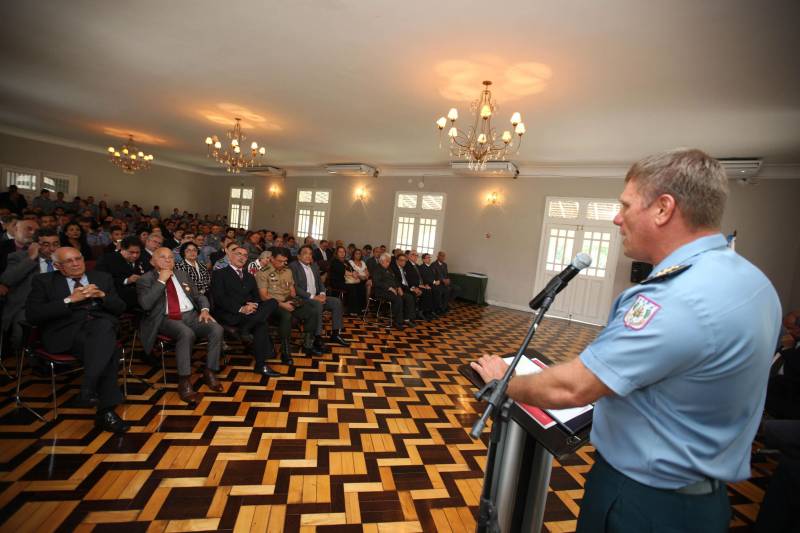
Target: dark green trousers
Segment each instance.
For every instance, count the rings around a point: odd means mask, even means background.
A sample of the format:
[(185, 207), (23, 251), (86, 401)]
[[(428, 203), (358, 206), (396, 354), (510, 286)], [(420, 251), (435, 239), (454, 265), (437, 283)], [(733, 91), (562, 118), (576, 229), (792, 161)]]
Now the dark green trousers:
[[(292, 314), (279, 306), (275, 312), (278, 318), (278, 330), (281, 340), (287, 340), (291, 337), (292, 317), (299, 319), (303, 324), (304, 332), (313, 334), (317, 330), (317, 325), (318, 315), (311, 305), (306, 304), (296, 308)], [(313, 344), (313, 335), (311, 337)]]
[(706, 495), (685, 495), (669, 490), (656, 489), (637, 482), (614, 469), (597, 453), (595, 463), (587, 478), (577, 526), (577, 533), (607, 532), (612, 533), (645, 533), (649, 532), (690, 533), (720, 533), (728, 531), (731, 512), (727, 492), (727, 487), (724, 483), (713, 493)]

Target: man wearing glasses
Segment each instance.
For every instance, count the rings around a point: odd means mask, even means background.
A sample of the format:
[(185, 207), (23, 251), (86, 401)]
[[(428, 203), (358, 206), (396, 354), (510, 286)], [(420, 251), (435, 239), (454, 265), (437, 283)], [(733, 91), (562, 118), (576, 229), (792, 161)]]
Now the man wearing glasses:
[(117, 382), (118, 362), (119, 356), (116, 345), (117, 318), (125, 309), (125, 303), (116, 293), (112, 277), (107, 273), (95, 271), (87, 273), (83, 257), (78, 249), (68, 247), (60, 247), (52, 255), (54, 270), (34, 276), (25, 310), (27, 321), (40, 328), (40, 336), (43, 349), (53, 354), (68, 353), (81, 358), (84, 368), (84, 373), (79, 400), (79, 404), (92, 405), (95, 395), (97, 411), (95, 425), (103, 430), (118, 433), (126, 432), (130, 427), (114, 411), (115, 407), (122, 402), (123, 397)]

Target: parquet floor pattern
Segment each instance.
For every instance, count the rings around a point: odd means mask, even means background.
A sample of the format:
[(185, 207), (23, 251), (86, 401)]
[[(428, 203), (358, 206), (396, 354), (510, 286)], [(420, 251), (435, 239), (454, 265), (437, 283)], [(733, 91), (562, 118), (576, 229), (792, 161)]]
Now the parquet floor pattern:
[[(298, 357), (286, 377), (267, 380), (251, 372), (251, 358), (234, 352), (221, 377), (225, 390), (215, 394), (202, 387), (204, 398), (194, 409), (180, 402), (175, 391), (174, 362), (168, 361), (169, 387), (150, 388), (130, 381), (127, 402), (118, 411), (134, 425), (128, 434), (117, 436), (95, 430), (90, 410), (69, 407), (79, 380), (59, 384), (59, 419), (42, 424), (23, 410), (15, 408), (12, 383), (0, 381), (0, 531), (162, 532), (167, 531), (309, 531), (330, 532), (474, 531), (488, 437), (473, 442), (467, 431), (482, 409), (472, 396), (472, 386), (456, 371), (459, 365), (481, 354), (513, 352), (527, 328), (530, 315), (516, 311), (458, 303), (447, 317), (399, 333), (347, 318), (347, 334), (354, 342), (315, 359)], [(582, 495), (583, 477), (592, 463), (593, 449), (588, 445), (562, 463), (554, 463), (544, 531), (573, 531)], [(598, 328), (546, 319), (532, 345), (556, 361), (575, 357), (595, 336)], [(754, 466), (754, 478), (729, 488), (735, 514), (731, 530), (747, 530), (758, 509), (770, 465)], [(48, 409), (49, 380), (31, 376), (25, 379), (24, 394), (41, 412)], [(134, 365), (134, 369), (158, 385), (161, 371)]]

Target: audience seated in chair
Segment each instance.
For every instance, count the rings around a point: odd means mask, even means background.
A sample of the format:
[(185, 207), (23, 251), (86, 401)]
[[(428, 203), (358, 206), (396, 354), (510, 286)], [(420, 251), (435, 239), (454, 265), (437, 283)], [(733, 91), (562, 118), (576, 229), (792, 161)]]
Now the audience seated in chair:
[(343, 321), (343, 310), (341, 301), (335, 297), (327, 295), (321, 279), (319, 267), (313, 260), (313, 253), (311, 245), (304, 245), (299, 249), (298, 261), (293, 262), (290, 267), (293, 273), (296, 291), (299, 297), (313, 307), (318, 316), (318, 322), (315, 343), (316, 349), (323, 349), (324, 345), (321, 338), (323, 329), (323, 319), (322, 314), (325, 309), (331, 311), (332, 330), (329, 341), (346, 347), (350, 344), (342, 337)]
[(83, 258), (79, 250), (71, 247), (60, 247), (53, 254), (54, 265), (57, 271), (37, 275), (33, 278), (25, 312), (27, 321), (40, 328), (42, 347), (50, 353), (70, 353), (83, 360), (84, 372), (79, 401), (89, 406), (96, 396), (97, 411), (95, 425), (106, 431), (125, 432), (130, 427), (113, 410), (123, 399), (117, 380), (118, 362), (116, 339), (117, 317), (125, 310), (125, 303), (117, 296), (111, 276), (103, 272), (86, 272)]
[(193, 405), (198, 397), (191, 384), (191, 358), (196, 339), (208, 339), (205, 367), (202, 376), (203, 381), (210, 390), (218, 392), (223, 389), (217, 378), (224, 329), (210, 316), (210, 306), (208, 300), (182, 270), (176, 270), (172, 251), (164, 246), (154, 251), (151, 261), (154, 268), (139, 278), (136, 284), (139, 303), (144, 313), (140, 323), (140, 335), (145, 354), (151, 352), (159, 334), (167, 336), (174, 341), (178, 373), (178, 394), (183, 401)]
[(303, 326), (303, 345), (304, 353), (309, 356), (320, 355), (322, 352), (314, 347), (315, 336), (317, 329), (317, 323), (320, 318), (315, 307), (298, 298), (292, 271), (287, 267), (288, 259), (282, 250), (276, 249), (275, 255), (271, 256), (271, 264), (255, 275), (262, 302), (273, 300), (277, 302), (276, 313), (279, 319), (279, 335), (281, 343), (281, 359), (284, 364), (293, 364), (290, 339), (291, 335), (292, 317), (299, 319)]
[(422, 255), (423, 262), (419, 267), (420, 275), (424, 284), (431, 287), (433, 312), (438, 315), (446, 313), (448, 304), (447, 300), (448, 296), (448, 290), (441, 280), (439, 273), (432, 264), (432, 258), (431, 254), (426, 253)]
[(11, 347), (16, 353), (22, 344), (22, 329), (21, 324), (25, 319), (25, 305), (30, 293), (32, 280), (37, 274), (56, 271), (52, 259), (53, 252), (60, 246), (58, 235), (54, 229), (46, 228), (41, 228), (36, 231), (33, 242), (28, 246), (27, 250), (20, 250), (9, 255), (6, 269), (0, 276), (0, 284), (7, 286), (9, 291), (2, 309), (2, 327), (4, 338), (8, 338)]
[(118, 252), (105, 253), (97, 262), (96, 269), (110, 274), (113, 278), (118, 295), (125, 301), (127, 312), (139, 310), (139, 304), (137, 296), (136, 282), (145, 272), (145, 268), (140, 259), (141, 247), (139, 239), (134, 236), (127, 236), (120, 243)]
[(277, 307), (277, 303), (274, 299), (261, 302), (255, 278), (245, 268), (248, 250), (238, 245), (230, 251), (228, 257), (231, 265), (216, 270), (212, 273), (211, 290), (213, 305), (212, 314), (222, 325), (237, 326), (240, 337), (246, 344), (252, 346), (255, 362), (255, 371), (269, 377), (281, 376), (266, 364), (266, 359), (274, 357), (274, 349), (268, 334), (267, 320)]
[(414, 326), (415, 312), (415, 296), (409, 291), (404, 291), (401, 285), (397, 280), (390, 269), (391, 257), (390, 253), (383, 253), (380, 258), (378, 267), (374, 270), (373, 279), (373, 291), (374, 297), (391, 302), (393, 318), (393, 323), (396, 329), (401, 330), (406, 326)]

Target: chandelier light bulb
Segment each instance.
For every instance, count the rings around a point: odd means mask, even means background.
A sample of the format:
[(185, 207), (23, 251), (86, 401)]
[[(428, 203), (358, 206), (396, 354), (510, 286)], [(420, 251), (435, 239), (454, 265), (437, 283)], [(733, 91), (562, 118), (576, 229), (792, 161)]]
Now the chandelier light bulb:
[(478, 135), (477, 142), (480, 144), (485, 144), (487, 141), (487, 137), (485, 133), (482, 133)]
[(510, 121), (512, 125), (516, 127), (522, 120), (521, 118), (521, 114), (518, 112), (514, 112), (511, 117)]
[(490, 106), (489, 104), (485, 104), (481, 107), (480, 114), (481, 118), (486, 119), (487, 119), (492, 115), (492, 111)]
[(456, 127), (454, 126), (449, 129), (448, 134), (449, 137), (454, 138), (457, 136), (458, 132)]
[(437, 126), (439, 130), (443, 130), (446, 125), (447, 121), (445, 117), (443, 116), (436, 121)]
[(265, 147), (260, 147), (258, 151), (259, 155), (264, 156), (266, 154), (266, 150)]
[(502, 135), (502, 139), (505, 144), (509, 144), (510, 143), (512, 138), (512, 134), (510, 131), (506, 130), (507, 131), (504, 131)]
[(231, 140), (231, 146), (236, 147), (240, 146), (239, 145), (239, 143), (238, 139), (235, 138)]
[(113, 154), (115, 152), (115, 148), (113, 146), (109, 146), (107, 150), (108, 152)]
[(206, 137), (205, 142), (206, 145), (212, 145), (213, 143), (213, 141), (211, 137)]
[(255, 141), (251, 143), (251, 148), (252, 150), (256, 150), (258, 149), (258, 145)]
[(239, 154), (241, 151), (240, 147), (237, 145), (235, 145), (234, 148), (234, 153)]
[(130, 157), (131, 160), (135, 160), (137, 159), (137, 155), (135, 154), (131, 154)]
[(448, 113), (447, 117), (450, 121), (454, 121), (457, 120), (458, 116), (458, 112), (456, 108), (451, 108)]
[(222, 146), (220, 141), (216, 141), (214, 144), (214, 148), (218, 150), (221, 149), (221, 145)]
[(518, 123), (515, 128), (515, 133), (521, 136), (526, 132), (525, 126), (523, 122)]
[(122, 153), (128, 155), (129, 151), (127, 147), (125, 147), (124, 149), (123, 147)]
[(121, 155), (120, 152), (116, 151), (114, 152), (114, 156), (118, 158), (122, 156)]

